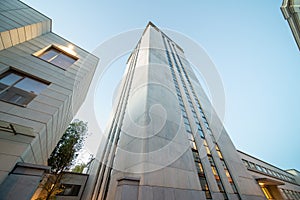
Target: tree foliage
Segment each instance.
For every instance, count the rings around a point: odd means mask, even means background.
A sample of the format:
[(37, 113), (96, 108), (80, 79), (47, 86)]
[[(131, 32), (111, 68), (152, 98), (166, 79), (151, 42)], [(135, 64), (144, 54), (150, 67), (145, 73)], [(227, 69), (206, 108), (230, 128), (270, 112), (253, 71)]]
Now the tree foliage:
[(55, 199), (55, 195), (63, 191), (63, 185), (60, 183), (62, 179), (64, 170), (68, 170), (73, 165), (76, 158), (78, 154), (77, 153), (83, 146), (84, 141), (88, 130), (87, 123), (80, 120), (74, 120), (68, 127), (55, 148), (50, 156), (48, 160), (48, 164), (52, 169), (52, 173), (46, 176), (45, 180), (41, 184), (42, 189), (43, 187), (44, 194), (37, 199), (47, 199), (45, 200)]
[(58, 173), (62, 172), (61, 171), (69, 169), (72, 165), (78, 154), (75, 152), (78, 152), (83, 146), (83, 142), (86, 136), (87, 130), (88, 130), (87, 125), (88, 124), (84, 122), (79, 120), (76, 120), (70, 124), (62, 137), (53, 151), (48, 160), (48, 165), (52, 167), (53, 172)]
[(81, 173), (82, 173), (84, 169), (87, 165), (88, 164), (82, 163), (80, 164), (75, 166), (72, 170), (72, 172)]

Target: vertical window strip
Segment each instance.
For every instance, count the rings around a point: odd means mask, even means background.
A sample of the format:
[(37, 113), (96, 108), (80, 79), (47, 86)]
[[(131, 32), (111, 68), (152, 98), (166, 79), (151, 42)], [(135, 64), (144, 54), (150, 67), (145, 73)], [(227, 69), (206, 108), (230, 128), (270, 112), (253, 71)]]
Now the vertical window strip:
[[(163, 35), (163, 39), (165, 50), (166, 48), (166, 53), (173, 80), (176, 90), (177, 96), (179, 101), (179, 105), (181, 110), (184, 121), (185, 126), (188, 136), (191, 148), (192, 151), (195, 164), (198, 174), (199, 181), (202, 189), (205, 193), (207, 199), (212, 199), (212, 197), (209, 188), (204, 171), (202, 165), (198, 151), (197, 145), (196, 145), (194, 137), (192, 133), (190, 125), (184, 105), (180, 91), (178, 83), (173, 66), (169, 53), (166, 43), (166, 39)], [(179, 73), (181, 80), (183, 76)], [(175, 62), (177, 61), (174, 58)]]
[[(181, 60), (177, 52), (175, 47), (173, 46), (175, 52), (178, 60), (181, 66), (181, 68), (188, 83), (192, 93), (195, 101), (197, 105), (198, 110), (201, 116), (201, 118), (208, 131), (211, 132), (211, 130), (209, 126), (209, 124), (203, 111), (202, 107), (198, 98), (194, 90), (190, 80), (185, 69), (184, 68)], [(221, 158), (223, 159), (224, 167), (225, 172), (229, 182), (235, 194), (237, 194), (239, 199), (241, 199), (236, 187), (234, 183), (230, 173), (225, 162), (224, 161), (223, 157), (219, 148), (216, 143), (216, 147), (218, 148), (217, 152), (221, 160)], [(216, 142), (214, 136), (211, 134), (213, 141)], [(205, 138), (203, 134), (203, 138), (205, 141)], [(226, 166), (226, 171), (225, 169)]]
[[(207, 153), (209, 159), (211, 164), (211, 169), (215, 177), (219, 190), (223, 195), (224, 199), (228, 199), (226, 192), (225, 192), (223, 184), (218, 171), (216, 167), (212, 156), (208, 146), (205, 139), (204, 134), (200, 134), (200, 135), (203, 139)], [(188, 100), (189, 105), (192, 111), (194, 111), (194, 107), (191, 100), (190, 96), (180, 69), (175, 57), (175, 55), (173, 51), (169, 41), (168, 42), (170, 50), (171, 48), (171, 53), (176, 67), (177, 71), (180, 76), (181, 82), (183, 86), (184, 90)], [(198, 119), (196, 115), (193, 115), (195, 121), (198, 122), (199, 122)], [(202, 131), (200, 123), (198, 124), (200, 125), (200, 128)], [(173, 44), (173, 49), (175, 49), (174, 45)], [(186, 74), (184, 73), (186, 77), (187, 78)], [(182, 69), (183, 69), (182, 65), (181, 68)], [(208, 126), (208, 123), (207, 124)]]
[(174, 45), (172, 45), (171, 46), (169, 40), (168, 42), (169, 47), (171, 51), (171, 52), (176, 68), (181, 80), (181, 82), (183, 86), (185, 94), (188, 100), (189, 105), (191, 109), (194, 114), (193, 115), (194, 120), (197, 126), (197, 131), (200, 136), (200, 137), (204, 138), (204, 134), (202, 128), (195, 112), (193, 104), (185, 82), (183, 77), (179, 66), (176, 59), (174, 52), (172, 50), (172, 46), (173, 46), (173, 49), (175, 49)]
[[(225, 192), (223, 184), (221, 179), (220, 178), (219, 173), (216, 167), (215, 166), (214, 161), (212, 157), (208, 146), (205, 139), (204, 139), (204, 141), (206, 145), (207, 154), (209, 157), (211, 161), (211, 168), (216, 180), (219, 190), (223, 195), (224, 199), (228, 199), (226, 192)], [(171, 53), (178, 73), (180, 77), (184, 90), (188, 100), (189, 105), (192, 111), (194, 111), (194, 107), (193, 105), (185, 83), (181, 71), (177, 62), (173, 51), (169, 41), (168, 42), (169, 48), (171, 49)], [(195, 121), (198, 122), (199, 122), (197, 116), (198, 115), (193, 115)], [(201, 134), (199, 135), (203, 138), (205, 138), (204, 135), (205, 134)], [(200, 123), (199, 124), (200, 130), (202, 130)], [(174, 46), (173, 47), (175, 50)], [(204, 132), (200, 132), (202, 133)]]
[(215, 147), (218, 155), (222, 164), (226, 175), (234, 193), (239, 195), (235, 185), (232, 178), (231, 173), (229, 171), (225, 162), (222, 154), (217, 144), (215, 144)]
[[(173, 48), (175, 52), (177, 58), (179, 62), (184, 75), (188, 83), (190, 89), (193, 95), (195, 101), (197, 105), (197, 108), (201, 116), (201, 118), (207, 129), (210, 130), (210, 128), (207, 120), (204, 114), (203, 110), (199, 101), (195, 92), (193, 88), (190, 80), (186, 71), (183, 66), (182, 62), (177, 52), (175, 47), (174, 46), (173, 44)], [(178, 68), (176, 69), (179, 69), (179, 65)]]
[(207, 143), (206, 139), (204, 139), (203, 142), (204, 146), (206, 150), (209, 162), (210, 162), (211, 168), (218, 186), (219, 190), (223, 195), (224, 199), (228, 199), (228, 197), (225, 191), (223, 183), (220, 177), (220, 176), (219, 172), (215, 164), (214, 158), (212, 157), (211, 152)]

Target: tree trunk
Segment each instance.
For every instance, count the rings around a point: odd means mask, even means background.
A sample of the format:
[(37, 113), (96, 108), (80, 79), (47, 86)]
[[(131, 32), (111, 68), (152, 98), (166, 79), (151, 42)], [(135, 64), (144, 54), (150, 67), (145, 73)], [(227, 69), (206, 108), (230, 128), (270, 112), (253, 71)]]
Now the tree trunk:
[(53, 186), (53, 188), (51, 185), (51, 189), (48, 193), (46, 197), (46, 200), (50, 200), (50, 199), (57, 188), (57, 184), (59, 183), (62, 176), (62, 173), (58, 173), (53, 176), (55, 176), (55, 180), (53, 184), (52, 182)]

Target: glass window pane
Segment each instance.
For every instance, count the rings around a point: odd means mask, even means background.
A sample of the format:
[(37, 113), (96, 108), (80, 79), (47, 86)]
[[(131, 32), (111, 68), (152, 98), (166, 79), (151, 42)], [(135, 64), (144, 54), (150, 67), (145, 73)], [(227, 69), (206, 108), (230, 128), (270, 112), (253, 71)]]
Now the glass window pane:
[(256, 165), (256, 169), (260, 171), (262, 171), (262, 168), (258, 165)]
[(43, 83), (26, 77), (27, 78), (25, 78), (16, 84), (15, 87), (26, 91), (29, 92), (36, 94), (38, 94), (47, 87), (47, 85)]
[(201, 138), (205, 138), (204, 135), (203, 131), (199, 129), (198, 128), (198, 132)]
[(44, 60), (49, 61), (51, 60), (60, 53), (60, 52), (52, 48), (48, 50), (41, 55), (40, 58)]
[(50, 62), (52, 63), (59, 66), (63, 68), (66, 68), (70, 66), (76, 61), (75, 59), (68, 56), (62, 53), (60, 54)]
[(263, 172), (266, 173), (267, 173), (267, 171), (265, 167), (262, 167)]
[(189, 122), (187, 118), (185, 117), (183, 117), (184, 122), (185, 124), (189, 124)]
[(10, 101), (10, 102), (18, 104), (23, 104), (24, 100), (25, 100), (24, 96), (18, 94), (14, 94), (14, 96), (8, 100)]
[(196, 161), (197, 170), (199, 170), (198, 173), (203, 173), (200, 175), (204, 176), (204, 173), (203, 168), (201, 163), (197, 162)]
[(189, 140), (194, 141), (194, 137), (193, 137), (192, 133), (188, 133), (187, 135)]
[(28, 92), (24, 90), (14, 87), (11, 87), (7, 89), (0, 94), (0, 99), (8, 102), (24, 106), (28, 104), (32, 99), (36, 97), (36, 96), (34, 93)]
[(14, 73), (11, 73), (7, 75), (6, 76), (1, 78), (0, 81), (0, 83), (4, 84), (9, 86), (12, 85), (22, 78), (23, 77)]
[(221, 179), (216, 179), (218, 187), (220, 192), (224, 192), (224, 189), (221, 181), (219, 180)]
[[(219, 178), (218, 174), (215, 167), (213, 166), (211, 166), (212, 171), (215, 177), (217, 178), (215, 179)], [(216, 177), (216, 176), (217, 176), (218, 177)]]
[(192, 149), (197, 150), (196, 143), (194, 141), (190, 141), (190, 145)]
[(189, 124), (184, 124), (185, 126), (186, 131), (191, 133), (191, 131), (192, 133), (191, 128)]
[(208, 186), (205, 178), (201, 177), (200, 179), (200, 183), (202, 188), (202, 190), (208, 190)]
[(249, 166), (252, 168), (255, 168), (255, 164), (251, 162), (249, 162)]
[(205, 147), (206, 151), (208, 155), (211, 155), (210, 149), (206, 146)]
[(57, 194), (60, 196), (77, 196), (79, 193), (81, 187), (82, 186), (78, 185), (62, 184), (61, 189), (63, 190), (59, 193)]
[(194, 159), (196, 162), (200, 162), (200, 158), (198, 152), (194, 151), (193, 152), (192, 150)]

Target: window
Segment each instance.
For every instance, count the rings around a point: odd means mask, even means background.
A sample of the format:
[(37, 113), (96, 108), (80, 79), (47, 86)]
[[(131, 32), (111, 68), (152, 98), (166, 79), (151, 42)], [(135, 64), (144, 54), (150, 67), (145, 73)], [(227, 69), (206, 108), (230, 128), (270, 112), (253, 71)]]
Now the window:
[(190, 133), (192, 133), (192, 132), (191, 128), (189, 124), (184, 123), (186, 131)]
[(193, 156), (195, 161), (196, 162), (200, 163), (201, 161), (200, 162), (200, 157), (197, 151), (197, 150), (192, 149)]
[(220, 159), (223, 159), (222, 153), (221, 152), (217, 144), (216, 144), (215, 148), (216, 148), (217, 153)]
[(273, 175), (271, 171), (272, 170), (267, 169), (267, 171), (269, 175)]
[(211, 155), (211, 152), (205, 139), (203, 140), (203, 144), (206, 150), (207, 154), (207, 155)]
[(273, 199), (272, 195), (271, 194), (267, 188), (265, 187), (261, 187), (262, 190), (267, 199)]
[(180, 102), (184, 102), (183, 101), (182, 97), (178, 95), (178, 98)]
[(58, 194), (60, 196), (78, 196), (81, 186), (79, 185), (63, 184), (62, 183), (61, 188), (63, 191)]
[(190, 95), (188, 93), (187, 96), (188, 100), (192, 101), (191, 100)]
[(185, 124), (189, 124), (189, 122), (187, 118), (188, 117), (183, 117), (183, 120)]
[(261, 167), (261, 166), (256, 164), (255, 166), (257, 170), (262, 171), (263, 171)]
[(198, 133), (200, 136), (200, 137), (204, 139), (205, 138), (204, 135), (203, 130), (198, 128)]
[(267, 173), (267, 171), (265, 167), (261, 167), (264, 173)]
[(190, 145), (192, 149), (197, 150), (197, 147), (195, 141), (191, 141), (190, 139), (189, 143), (190, 141)]
[(64, 51), (57, 47), (53, 46), (50, 47), (39, 55), (37, 56), (40, 58), (61, 68), (65, 69), (72, 65), (72, 64), (78, 60), (78, 58), (71, 54)]
[(255, 164), (251, 162), (249, 162), (250, 169), (251, 168), (255, 169), (253, 168), (255, 168)]
[(47, 87), (49, 83), (46, 83), (36, 79), (28, 76), (20, 72), (18, 72), (14, 70), (9, 70), (0, 76), (0, 99), (4, 101), (19, 105), (25, 106), (33, 99), (42, 91)]
[(207, 121), (206, 120), (205, 118), (204, 124), (207, 129), (209, 129), (209, 126)]
[(199, 176), (204, 176), (204, 173), (203, 168), (201, 163), (197, 162), (195, 162), (197, 170)]
[(196, 112), (193, 110), (192, 113), (195, 119), (196, 118), (197, 118)]
[(211, 167), (213, 173), (219, 189), (219, 191), (223, 194), (224, 198), (224, 199), (228, 199), (227, 195), (226, 195), (222, 181), (220, 178), (219, 172), (218, 171), (215, 165), (214, 159), (213, 159), (211, 155), (208, 155), (208, 159), (210, 163)]

